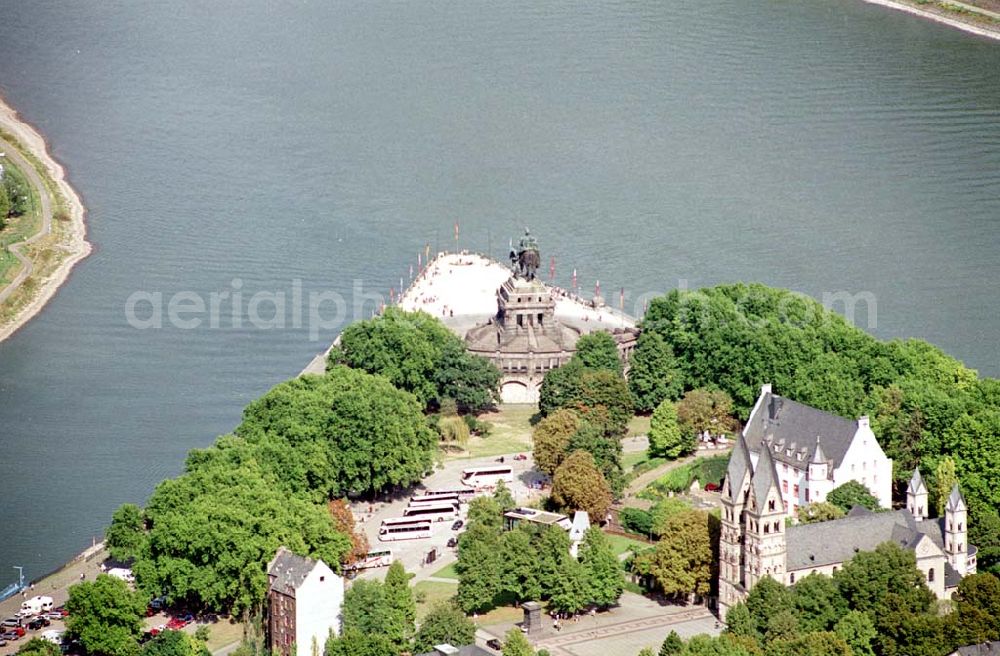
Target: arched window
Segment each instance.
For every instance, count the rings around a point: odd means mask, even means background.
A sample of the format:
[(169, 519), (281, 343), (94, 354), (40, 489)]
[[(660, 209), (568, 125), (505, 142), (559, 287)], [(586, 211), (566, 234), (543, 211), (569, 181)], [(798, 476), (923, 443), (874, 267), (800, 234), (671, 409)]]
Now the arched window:
[(775, 501), (773, 500), (769, 500), (768, 505), (769, 512), (770, 511), (774, 511), (775, 509)]
[(790, 580), (789, 578), (790, 584), (794, 584), (795, 582), (795, 574), (794, 572), (790, 574)]
[(928, 582), (934, 582), (935, 578), (935, 573), (934, 568), (929, 568), (927, 578)]

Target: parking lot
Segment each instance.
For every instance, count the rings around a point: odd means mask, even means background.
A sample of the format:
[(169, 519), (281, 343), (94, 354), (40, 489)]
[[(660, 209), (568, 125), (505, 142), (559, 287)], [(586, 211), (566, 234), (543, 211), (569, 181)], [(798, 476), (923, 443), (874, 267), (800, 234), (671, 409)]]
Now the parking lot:
[[(498, 457), (447, 461), (414, 490), (406, 494), (372, 504), (366, 502), (352, 504), (352, 511), (367, 535), (371, 551), (386, 547), (393, 551), (394, 560), (401, 560), (408, 572), (417, 574), (416, 580), (427, 577), (432, 572), (455, 560), (454, 549), (446, 546), (449, 539), (461, 531), (451, 531), (452, 521), (433, 522), (431, 538), (381, 542), (378, 535), (379, 527), (384, 519), (401, 517), (412, 495), (431, 490), (462, 488), (461, 479), (463, 469), (497, 464)], [(508, 487), (518, 503), (524, 503), (541, 494), (540, 490), (531, 488), (545, 477), (536, 470), (529, 452), (526, 460), (514, 460), (514, 454), (505, 455), (503, 464), (511, 466), (514, 476), (514, 483)], [(386, 568), (366, 570), (362, 577), (383, 578)], [(426, 564), (427, 553), (436, 548), (437, 558), (433, 564)], [(467, 506), (463, 504), (461, 510), (461, 520), (466, 520)]]

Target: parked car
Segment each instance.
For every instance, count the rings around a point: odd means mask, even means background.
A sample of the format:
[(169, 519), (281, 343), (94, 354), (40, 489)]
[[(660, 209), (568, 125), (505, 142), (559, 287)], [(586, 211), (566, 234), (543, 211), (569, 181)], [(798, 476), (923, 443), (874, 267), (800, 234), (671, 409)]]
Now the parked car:
[(61, 612), (51, 611), (44, 616), (51, 620), (63, 620), (65, 616)]
[(709, 483), (705, 485), (705, 491), (712, 492), (719, 491), (722, 487), (716, 483)]
[(20, 626), (10, 628), (10, 632), (15, 634), (19, 637), (23, 637), (26, 633), (25, 627)]
[(527, 455), (525, 454), (517, 454), (512, 458), (516, 461), (520, 461), (527, 460)]
[(0, 647), (3, 647), (8, 645), (7, 641), (2, 638), (0, 638)]
[(50, 620), (44, 616), (39, 616), (34, 618), (28, 622), (28, 629), (35, 631), (48, 626), (51, 624)]
[(10, 617), (2, 621), (2, 627), (9, 627), (20, 626), (22, 622), (22, 618), (18, 617)]
[(451, 529), (452, 530), (457, 530), (461, 529), (464, 525), (464, 524), (463, 520), (459, 519), (452, 524)]
[(69, 616), (69, 611), (63, 606), (60, 606), (53, 608), (51, 612), (60, 614), (64, 617)]
[(489, 648), (499, 652), (502, 650), (502, 644), (500, 640), (494, 638), (490, 639), (486, 642), (486, 646)]
[(457, 538), (453, 536), (448, 539), (446, 546), (450, 548), (453, 548), (457, 546)]
[(8, 631), (0, 635), (0, 639), (7, 641), (17, 641), (20, 637), (18, 634), (12, 631)]

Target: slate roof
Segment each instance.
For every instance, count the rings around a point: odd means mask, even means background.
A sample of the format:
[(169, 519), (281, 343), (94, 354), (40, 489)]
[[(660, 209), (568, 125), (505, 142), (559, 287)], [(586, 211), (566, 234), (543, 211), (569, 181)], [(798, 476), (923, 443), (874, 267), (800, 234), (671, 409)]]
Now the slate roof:
[(919, 468), (915, 468), (914, 472), (908, 485), (907, 492), (915, 494), (927, 493), (927, 488), (920, 473)]
[(735, 501), (739, 501), (738, 497), (741, 491), (746, 478), (752, 474), (751, 469), (751, 457), (745, 440), (742, 435), (738, 436), (727, 467), (727, 479), (729, 483), (729, 495), (731, 500)]
[(270, 589), (289, 596), (294, 597), (297, 589), (317, 564), (317, 561), (294, 554), (285, 547), (280, 547), (275, 556), (268, 565), (268, 573), (270, 580)]
[(787, 571), (794, 571), (846, 562), (859, 551), (873, 551), (881, 543), (891, 541), (907, 548), (914, 548), (923, 535), (927, 535), (935, 544), (943, 549), (942, 529), (944, 523), (936, 519), (917, 523), (908, 511), (902, 509), (890, 512), (874, 513), (856, 506), (845, 518), (812, 524), (800, 524), (789, 527), (786, 534), (787, 560)]
[[(791, 400), (770, 392), (764, 392), (755, 412), (750, 418), (744, 430), (748, 448), (755, 452), (760, 451), (764, 442), (777, 445), (778, 450), (770, 449), (775, 459), (801, 468), (814, 456), (816, 443), (822, 444), (822, 453), (832, 462), (834, 467), (839, 467), (858, 429), (857, 422)], [(802, 452), (805, 457), (799, 458), (796, 452)], [(788, 448), (792, 449), (791, 455), (785, 454)]]
[(946, 510), (951, 511), (962, 511), (966, 510), (966, 503), (957, 483), (952, 488), (946, 507)]
[(773, 458), (771, 457), (769, 449), (764, 449), (759, 457), (752, 481), (753, 492), (759, 508), (763, 508), (763, 504), (772, 489), (777, 491), (779, 500), (782, 496), (778, 487), (778, 477)]

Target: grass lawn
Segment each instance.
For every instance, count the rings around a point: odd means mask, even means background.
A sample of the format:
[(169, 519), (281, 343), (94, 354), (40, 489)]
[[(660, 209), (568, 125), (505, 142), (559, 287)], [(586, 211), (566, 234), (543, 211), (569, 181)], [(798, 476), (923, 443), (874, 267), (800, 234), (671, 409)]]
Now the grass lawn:
[(530, 420), (538, 411), (537, 406), (532, 404), (502, 404), (498, 411), (484, 414), (479, 418), (494, 425), (489, 437), (471, 437), (466, 450), (459, 452), (446, 452), (444, 458), (449, 459), (460, 459), (493, 456), (531, 450), (531, 439), (532, 427)]
[(458, 580), (458, 576), (455, 570), (455, 563), (452, 563), (432, 574), (433, 577), (451, 579)]
[(223, 647), (242, 640), (244, 628), (242, 623), (238, 622), (232, 622), (226, 618), (221, 618), (216, 622), (209, 625), (209, 635), (206, 645), (213, 652)]
[(607, 534), (609, 540), (616, 555), (620, 555), (628, 551), (643, 550), (653, 546), (643, 542), (619, 535)]
[(435, 604), (453, 597), (457, 590), (457, 581), (454, 583), (448, 583), (433, 581), (420, 581), (413, 588), (415, 598), (419, 600), (416, 605), (416, 616), (417, 622), (421, 621)]
[(628, 428), (627, 437), (631, 437), (641, 435), (646, 435), (650, 428), (651, 416), (636, 415), (629, 421)]

